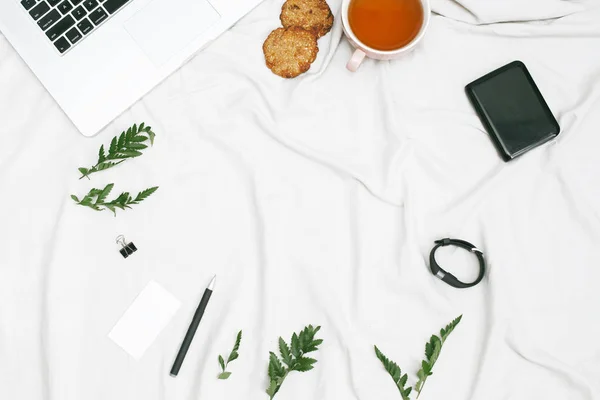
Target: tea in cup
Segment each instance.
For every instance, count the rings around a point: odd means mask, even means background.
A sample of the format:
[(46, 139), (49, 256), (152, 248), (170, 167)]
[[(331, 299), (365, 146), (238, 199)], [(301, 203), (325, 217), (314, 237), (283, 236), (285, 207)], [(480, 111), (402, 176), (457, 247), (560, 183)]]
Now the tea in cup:
[(388, 60), (395, 59), (414, 48), (424, 35), (430, 19), (430, 7), (429, 0), (344, 0), (342, 6), (342, 19), (344, 31), (350, 42), (356, 49), (346, 67), (351, 71), (356, 71), (365, 57), (381, 60)]

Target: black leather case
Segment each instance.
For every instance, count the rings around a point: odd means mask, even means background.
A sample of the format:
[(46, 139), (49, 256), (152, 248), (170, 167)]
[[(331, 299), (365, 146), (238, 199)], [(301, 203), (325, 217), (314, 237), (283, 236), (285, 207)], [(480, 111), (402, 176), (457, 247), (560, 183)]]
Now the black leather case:
[(466, 86), (466, 92), (477, 113), (504, 160), (508, 161), (556, 137), (560, 131), (559, 125), (527, 69), (521, 61), (514, 61), (478, 79)]

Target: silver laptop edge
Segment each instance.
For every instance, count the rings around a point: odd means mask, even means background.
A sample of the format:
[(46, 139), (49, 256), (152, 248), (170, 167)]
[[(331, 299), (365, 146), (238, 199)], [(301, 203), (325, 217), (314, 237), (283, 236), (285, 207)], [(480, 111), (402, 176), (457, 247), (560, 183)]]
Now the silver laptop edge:
[[(1, 0), (0, 5), (0, 30), (83, 135), (93, 136), (163, 80), (184, 64), (187, 60), (234, 24), (263, 0), (132, 0), (110, 15), (103, 6), (109, 11), (111, 0), (89, 0), (89, 8), (95, 7), (92, 2), (99, 2), (93, 16), (99, 22), (97, 27), (80, 40), (76, 36), (87, 29), (83, 24), (79, 26), (77, 20), (70, 29), (70, 40), (79, 40), (73, 44), (62, 37), (53, 41), (49, 39), (60, 27), (49, 33), (49, 29), (43, 30), (38, 23), (40, 19), (35, 20), (19, 0)], [(73, 16), (76, 7), (83, 6), (82, 0), (60, 0), (76, 3), (71, 10), (66, 3), (61, 9), (61, 18)], [(37, 3), (54, 0), (27, 0)]]

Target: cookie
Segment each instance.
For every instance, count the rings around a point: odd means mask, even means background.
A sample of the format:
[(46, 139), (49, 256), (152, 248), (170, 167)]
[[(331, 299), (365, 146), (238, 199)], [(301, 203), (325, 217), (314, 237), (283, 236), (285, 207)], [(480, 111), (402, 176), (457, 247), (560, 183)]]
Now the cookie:
[(280, 19), (285, 28), (293, 26), (298, 26), (314, 33), (318, 38), (328, 33), (332, 27), (334, 18), (330, 8), (325, 0), (288, 0), (283, 4)]
[(265, 57), (266, 64), (271, 71), (277, 75), (286, 78), (293, 78), (307, 71), (312, 63), (316, 58), (318, 52), (317, 37), (312, 33), (300, 27), (295, 26), (287, 28), (278, 28), (271, 32), (263, 44), (263, 50)]

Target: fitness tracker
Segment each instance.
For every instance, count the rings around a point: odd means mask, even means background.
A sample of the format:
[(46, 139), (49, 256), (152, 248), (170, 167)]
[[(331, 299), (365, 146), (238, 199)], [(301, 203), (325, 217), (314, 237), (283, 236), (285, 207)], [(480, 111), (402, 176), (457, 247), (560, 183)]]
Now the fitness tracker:
[[(485, 260), (482, 252), (472, 244), (463, 240), (447, 238), (435, 241), (435, 245), (431, 251), (430, 256), (430, 267), (432, 274), (449, 285), (456, 288), (468, 288), (477, 285), (483, 278), (485, 274)], [(441, 268), (435, 260), (435, 252), (440, 247), (447, 246), (449, 245), (460, 247), (475, 254), (477, 256), (479, 263), (479, 275), (475, 281), (471, 283), (464, 283), (457, 279), (455, 276)]]

